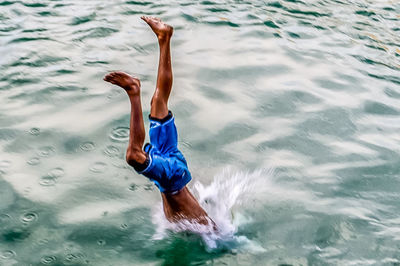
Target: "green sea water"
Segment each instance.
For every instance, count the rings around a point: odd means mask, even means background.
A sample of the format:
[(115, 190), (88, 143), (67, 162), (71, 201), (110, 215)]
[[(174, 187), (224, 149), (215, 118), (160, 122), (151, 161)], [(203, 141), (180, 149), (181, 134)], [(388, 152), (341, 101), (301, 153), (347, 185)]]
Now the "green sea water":
[[(391, 0), (276, 0), (133, 1), (67, 0), (0, 0), (0, 265), (356, 265), (400, 265), (400, 2)], [(102, 77), (111, 70), (122, 70), (141, 78), (144, 117), (146, 121), (156, 80), (158, 49), (155, 36), (141, 19), (141, 15), (158, 16), (175, 28), (172, 44), (174, 85), (169, 108), (174, 112), (179, 133), (179, 146), (188, 161), (193, 178), (189, 186), (225, 235), (220, 237), (178, 231), (163, 220), (160, 195), (154, 185), (128, 167), (124, 160), (129, 128), (129, 103), (124, 91), (103, 82)]]

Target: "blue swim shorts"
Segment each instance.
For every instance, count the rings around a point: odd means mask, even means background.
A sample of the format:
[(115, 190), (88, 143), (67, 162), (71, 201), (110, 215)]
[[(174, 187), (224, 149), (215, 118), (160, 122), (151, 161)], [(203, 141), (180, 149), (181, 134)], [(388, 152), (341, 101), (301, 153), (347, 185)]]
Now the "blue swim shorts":
[(148, 156), (147, 160), (147, 165), (145, 169), (137, 172), (144, 175), (154, 182), (161, 192), (172, 193), (179, 191), (191, 180), (191, 175), (188, 169), (187, 163), (182, 153), (177, 149), (178, 137), (173, 115), (169, 112), (168, 116), (163, 119), (156, 119), (149, 116), (150, 124), (149, 134), (150, 138), (150, 142), (145, 145), (144, 150)]

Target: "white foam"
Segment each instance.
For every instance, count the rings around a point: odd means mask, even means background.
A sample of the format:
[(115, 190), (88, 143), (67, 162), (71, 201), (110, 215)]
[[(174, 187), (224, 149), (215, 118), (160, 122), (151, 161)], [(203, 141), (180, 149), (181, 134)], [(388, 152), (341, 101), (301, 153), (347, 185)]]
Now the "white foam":
[(214, 222), (218, 228), (217, 233), (213, 228), (212, 223), (205, 225), (194, 223), (184, 220), (178, 223), (171, 223), (166, 220), (161, 205), (154, 209), (153, 216), (153, 222), (156, 226), (156, 232), (153, 238), (158, 239), (165, 238), (169, 232), (176, 232), (189, 231), (200, 235), (209, 251), (217, 249), (244, 250), (251, 252), (263, 252), (264, 250), (259, 244), (249, 240), (245, 237), (237, 234), (238, 227), (249, 222), (250, 218), (246, 217), (239, 207), (256, 197), (257, 191), (263, 181), (269, 180), (273, 173), (273, 169), (263, 170), (259, 170), (249, 173), (226, 169), (220, 174), (215, 176), (213, 180), (209, 185), (205, 185), (198, 181), (194, 185), (192, 191), (198, 200), (200, 205), (205, 209), (209, 216)]

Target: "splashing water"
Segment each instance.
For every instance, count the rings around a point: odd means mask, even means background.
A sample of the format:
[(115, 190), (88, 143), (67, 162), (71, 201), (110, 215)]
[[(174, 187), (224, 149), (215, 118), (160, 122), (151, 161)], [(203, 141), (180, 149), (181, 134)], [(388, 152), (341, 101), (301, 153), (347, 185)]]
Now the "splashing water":
[(193, 192), (200, 204), (217, 226), (218, 230), (213, 230), (212, 222), (207, 223), (210, 225), (204, 225), (184, 220), (177, 223), (171, 223), (165, 219), (161, 204), (154, 210), (153, 217), (153, 222), (157, 227), (156, 232), (152, 239), (162, 239), (166, 237), (168, 232), (181, 232), (185, 231), (199, 234), (206, 245), (206, 250), (211, 251), (222, 249), (226, 249), (230, 250), (238, 248), (253, 252), (261, 252), (265, 250), (259, 245), (249, 240), (244, 236), (237, 235), (237, 231), (238, 227), (244, 224), (249, 220), (241, 211), (240, 207), (244, 207), (246, 203), (257, 197), (258, 193), (268, 179), (273, 176), (273, 169), (267, 169), (259, 170), (249, 173), (239, 171), (235, 171), (230, 168), (226, 168), (219, 174), (215, 176), (213, 180), (209, 185), (205, 185), (198, 181), (193, 185)]

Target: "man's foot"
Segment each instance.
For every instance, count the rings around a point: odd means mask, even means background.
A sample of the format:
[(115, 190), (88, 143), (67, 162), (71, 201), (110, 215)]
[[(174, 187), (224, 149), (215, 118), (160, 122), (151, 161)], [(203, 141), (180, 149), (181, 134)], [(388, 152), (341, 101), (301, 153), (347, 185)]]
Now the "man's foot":
[(173, 27), (161, 21), (160, 19), (153, 17), (142, 16), (141, 19), (145, 21), (151, 28), (153, 31), (157, 36), (159, 40), (169, 39), (172, 36), (173, 32)]
[(139, 79), (133, 77), (123, 72), (112, 72), (105, 76), (103, 80), (119, 86), (126, 90), (128, 94), (139, 94), (140, 92), (140, 83)]

